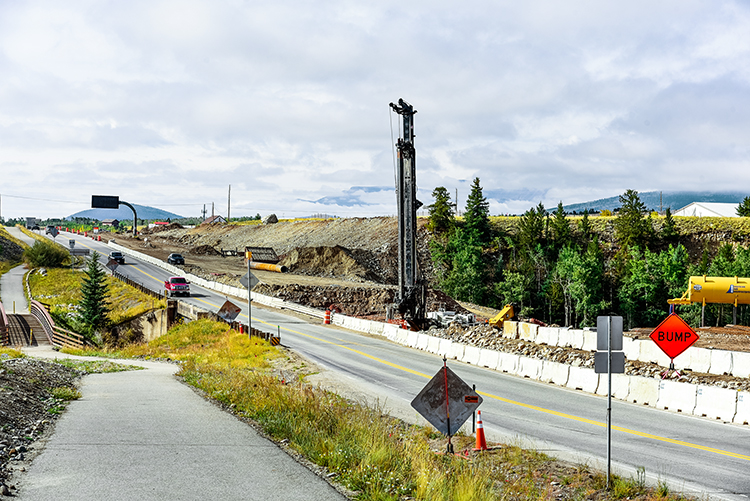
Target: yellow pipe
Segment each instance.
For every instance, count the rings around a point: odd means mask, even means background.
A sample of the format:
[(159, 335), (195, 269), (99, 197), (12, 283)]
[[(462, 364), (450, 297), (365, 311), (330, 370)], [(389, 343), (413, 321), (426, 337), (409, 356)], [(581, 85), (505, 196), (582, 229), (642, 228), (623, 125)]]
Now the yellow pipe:
[(249, 261), (248, 266), (252, 269), (271, 271), (282, 273), (289, 271), (287, 267), (282, 265), (278, 265), (266, 263), (262, 263), (251, 261)]

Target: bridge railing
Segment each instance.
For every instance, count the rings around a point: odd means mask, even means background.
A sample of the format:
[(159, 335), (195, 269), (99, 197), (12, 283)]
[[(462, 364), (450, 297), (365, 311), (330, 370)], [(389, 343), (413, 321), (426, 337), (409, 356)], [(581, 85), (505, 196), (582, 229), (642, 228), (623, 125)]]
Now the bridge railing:
[(0, 302), (0, 345), (6, 346), (10, 344), (9, 333), (8, 319), (2, 302)]
[(152, 290), (140, 283), (116, 271), (112, 273), (112, 276), (129, 285), (139, 290), (144, 293), (156, 298), (157, 299), (164, 299), (164, 296), (161, 291), (156, 291)]
[(30, 312), (40, 323), (50, 343), (55, 346), (65, 346), (82, 349), (87, 345), (83, 336), (74, 332), (55, 326), (54, 322), (46, 308), (39, 302), (35, 300), (31, 300), (30, 305)]

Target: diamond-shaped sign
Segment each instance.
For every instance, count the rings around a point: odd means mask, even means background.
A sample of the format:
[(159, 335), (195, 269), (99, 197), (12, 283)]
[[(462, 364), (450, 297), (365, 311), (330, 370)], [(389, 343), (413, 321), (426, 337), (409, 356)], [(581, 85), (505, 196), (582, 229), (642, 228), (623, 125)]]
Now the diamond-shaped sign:
[(106, 265), (106, 267), (110, 269), (113, 274), (117, 268), (119, 265), (117, 261), (113, 259), (109, 259), (109, 260)]
[(662, 350), (670, 359), (674, 359), (699, 339), (699, 337), (688, 324), (675, 313), (672, 313), (651, 333), (650, 337)]
[(418, 412), (440, 432), (448, 436), (453, 436), (460, 428), (466, 420), (479, 406), (482, 402), (482, 398), (446, 365), (433, 377), (410, 404)]
[(259, 279), (249, 271), (239, 279), (240, 283), (245, 287), (251, 289), (255, 287), (259, 283)]
[(228, 300), (227, 300), (220, 309), (217, 313), (219, 317), (223, 319), (227, 322), (232, 322), (236, 319), (242, 309)]

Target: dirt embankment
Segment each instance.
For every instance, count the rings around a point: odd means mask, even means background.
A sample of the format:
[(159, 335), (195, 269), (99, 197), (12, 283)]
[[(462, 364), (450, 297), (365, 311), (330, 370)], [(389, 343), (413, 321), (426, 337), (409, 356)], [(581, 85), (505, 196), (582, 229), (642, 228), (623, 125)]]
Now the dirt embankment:
[[(143, 232), (137, 240), (127, 235), (107, 235), (102, 238), (115, 238), (117, 243), (160, 259), (166, 259), (170, 253), (177, 252), (184, 254), (186, 272), (231, 285), (240, 286), (239, 279), (247, 270), (243, 254), (245, 247), (272, 247), (280, 259), (279, 263), (288, 267), (289, 273), (282, 274), (257, 270), (252, 271), (261, 281), (254, 291), (322, 309), (334, 305), (348, 315), (384, 319), (386, 306), (392, 303), (398, 281), (398, 227), (395, 217), (343, 219), (281, 222), (268, 225), (207, 225), (187, 229), (175, 224)], [(419, 266), (430, 284), (433, 270), (428, 248), (429, 234), (420, 220), (417, 245)], [(448, 310), (467, 311), (462, 306), (438, 291), (429, 291), (428, 310), (443, 307)], [(224, 256), (226, 250), (236, 251), (237, 255)]]

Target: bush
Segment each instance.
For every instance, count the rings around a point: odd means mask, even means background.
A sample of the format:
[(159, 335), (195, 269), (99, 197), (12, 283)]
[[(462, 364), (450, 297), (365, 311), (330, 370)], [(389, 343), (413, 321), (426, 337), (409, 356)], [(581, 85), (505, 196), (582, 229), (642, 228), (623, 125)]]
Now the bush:
[(48, 241), (43, 241), (37, 240), (32, 247), (24, 251), (23, 260), (32, 267), (44, 267), (49, 268), (62, 267), (65, 262), (69, 260), (69, 254), (67, 250), (60, 246)]

